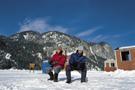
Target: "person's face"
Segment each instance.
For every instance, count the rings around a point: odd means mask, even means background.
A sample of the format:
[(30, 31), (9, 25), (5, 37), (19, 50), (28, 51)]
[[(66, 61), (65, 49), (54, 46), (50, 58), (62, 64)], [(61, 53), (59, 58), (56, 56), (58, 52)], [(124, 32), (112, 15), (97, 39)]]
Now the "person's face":
[(57, 53), (60, 53), (60, 50), (58, 48)]
[(78, 53), (81, 54), (84, 52), (82, 50), (78, 50)]

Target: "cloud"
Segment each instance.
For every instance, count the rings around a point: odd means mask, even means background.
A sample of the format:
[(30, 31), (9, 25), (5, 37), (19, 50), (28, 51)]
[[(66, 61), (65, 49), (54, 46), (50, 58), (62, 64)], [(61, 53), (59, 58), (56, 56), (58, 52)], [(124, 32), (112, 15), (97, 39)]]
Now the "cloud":
[(100, 35), (102, 34), (96, 36), (91, 40), (94, 42), (109, 41), (111, 41), (109, 42), (118, 40), (122, 37), (124, 36), (122, 35), (117, 34), (115, 35)]
[(110, 36), (98, 35), (91, 41), (96, 42), (98, 42), (107, 40), (109, 37)]
[(110, 41), (114, 41), (115, 39), (115, 41), (124, 36), (120, 35), (116, 34), (118, 35), (98, 35), (95, 37), (93, 37), (95, 38), (91, 40), (94, 42), (107, 41), (107, 40)]
[(43, 33), (41, 32), (52, 31), (57, 31), (61, 32), (66, 33), (68, 32), (68, 28), (65, 28), (61, 26), (57, 25), (58, 26), (53, 26), (47, 23), (47, 20), (42, 18), (37, 18), (39, 19), (30, 20), (32, 19), (25, 19), (23, 23), (20, 24), (20, 28), (19, 32), (32, 30), (33, 31), (37, 31)]
[(128, 31), (128, 32), (120, 34), (118, 34), (110, 36), (111, 38), (116, 39), (120, 38), (124, 38), (130, 35), (135, 34), (135, 31)]
[[(110, 45), (112, 45), (114, 49), (121, 46), (126, 45), (127, 45), (129, 44), (124, 42), (126, 41), (122, 39), (125, 38), (123, 39), (129, 40), (127, 39), (128, 37), (128, 36), (135, 33), (133, 30), (132, 32), (120, 33), (121, 34), (108, 35), (100, 34), (94, 37), (92, 38), (94, 39), (89, 38), (90, 41), (93, 42), (100, 42), (104, 41), (110, 43)], [(132, 38), (131, 40), (133, 40)]]
[(98, 27), (93, 28), (80, 33), (79, 33), (75, 36), (80, 37), (88, 36), (92, 34), (98, 30), (104, 28), (102, 26), (98, 26)]
[(48, 31), (57, 31), (65, 33), (69, 32), (68, 31), (68, 29), (66, 28), (64, 28), (60, 26), (51, 27), (51, 25), (48, 29)]

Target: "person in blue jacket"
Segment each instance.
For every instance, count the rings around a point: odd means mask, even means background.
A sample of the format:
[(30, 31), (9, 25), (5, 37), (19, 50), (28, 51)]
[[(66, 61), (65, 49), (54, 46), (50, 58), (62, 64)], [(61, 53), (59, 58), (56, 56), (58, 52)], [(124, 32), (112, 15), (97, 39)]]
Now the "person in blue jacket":
[(86, 78), (87, 70), (86, 65), (87, 57), (83, 55), (83, 46), (79, 46), (76, 52), (76, 53), (71, 54), (68, 64), (66, 68), (66, 73), (67, 79), (66, 83), (71, 83), (71, 71), (76, 70), (80, 71), (81, 73), (81, 80), (82, 84), (84, 82), (86, 82)]

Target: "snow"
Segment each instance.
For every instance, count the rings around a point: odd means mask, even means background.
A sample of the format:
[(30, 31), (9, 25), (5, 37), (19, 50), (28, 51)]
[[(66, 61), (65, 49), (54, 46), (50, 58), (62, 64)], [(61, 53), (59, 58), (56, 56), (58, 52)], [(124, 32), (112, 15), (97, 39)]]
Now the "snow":
[(42, 60), (43, 58), (41, 53), (37, 53), (38, 58)]
[(114, 72), (109, 72), (109, 73), (102, 71), (88, 71), (87, 75), (88, 79), (88, 82), (86, 83), (80, 83), (80, 73), (76, 72), (78, 71), (73, 71), (72, 74), (72, 83), (70, 84), (64, 83), (66, 82), (66, 78), (65, 73), (63, 70), (59, 75), (59, 82), (48, 81), (47, 78), (49, 78), (49, 76), (45, 74), (42, 74), (42, 71), (35, 71), (34, 73), (27, 70), (17, 70), (12, 69), (8, 70), (0, 70), (0, 90), (135, 90), (135, 71), (128, 71), (118, 70)]
[(135, 76), (135, 70), (131, 71), (125, 71), (121, 70), (117, 70), (115, 72), (111, 72), (107, 73), (114, 77), (120, 78), (124, 77), (122, 78), (126, 77), (124, 78), (129, 77), (134, 78)]
[(44, 51), (48, 48), (45, 47), (43, 47), (43, 51)]
[(24, 34), (23, 37), (27, 40), (29, 36), (28, 32), (25, 36)]
[(7, 53), (5, 57), (6, 59), (10, 59), (11, 55), (12, 54)]
[(43, 35), (42, 38), (46, 38), (46, 35)]
[(131, 48), (135, 48), (135, 46), (124, 46), (126, 47), (121, 47), (118, 49), (126, 49)]
[(74, 53), (76, 52), (69, 52), (68, 51), (67, 56), (69, 56)]
[(23, 46), (23, 50), (24, 49), (27, 47)]
[(97, 58), (95, 54), (92, 49), (92, 47), (90, 47), (90, 50), (91, 52), (94, 56), (95, 60), (97, 60)]

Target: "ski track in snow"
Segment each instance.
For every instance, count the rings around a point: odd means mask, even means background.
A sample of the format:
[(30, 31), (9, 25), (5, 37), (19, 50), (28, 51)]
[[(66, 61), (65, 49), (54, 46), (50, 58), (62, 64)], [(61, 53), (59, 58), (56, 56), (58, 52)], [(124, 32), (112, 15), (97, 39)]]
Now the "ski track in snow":
[(130, 71), (132, 72), (126, 71), (128, 72), (123, 71), (119, 71), (107, 73), (108, 72), (98, 71), (88, 71), (87, 75), (88, 79), (88, 82), (86, 83), (82, 83), (80, 82), (80, 78), (81, 74), (76, 71), (73, 71), (72, 74), (72, 83), (70, 84), (64, 83), (66, 82), (66, 78), (65, 73), (64, 71), (60, 73), (59, 78), (59, 82), (48, 81), (49, 76), (45, 74), (41, 74), (43, 73), (40, 71), (30, 72), (27, 70), (0, 70), (0, 90), (135, 90), (135, 71)]

